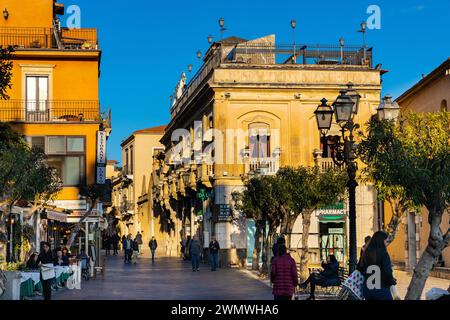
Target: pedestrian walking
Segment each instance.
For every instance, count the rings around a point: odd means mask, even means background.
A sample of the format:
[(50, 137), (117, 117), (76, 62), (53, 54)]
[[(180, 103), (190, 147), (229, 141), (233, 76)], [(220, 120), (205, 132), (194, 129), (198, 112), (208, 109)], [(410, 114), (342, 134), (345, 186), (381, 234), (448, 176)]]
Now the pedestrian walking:
[(121, 242), (122, 250), (124, 255), (124, 259), (126, 259), (126, 237), (124, 234), (121, 238)]
[[(41, 267), (45, 264), (52, 264), (53, 266), (54, 258), (52, 252), (50, 249), (50, 244), (47, 242), (43, 242), (42, 245), (42, 250), (39, 255), (37, 261), (38, 266)], [(43, 280), (41, 272), (41, 284), (42, 282), (44, 300), (51, 300), (52, 284), (52, 283), (54, 279), (51, 279)]]
[(181, 256), (183, 260), (186, 260), (186, 252), (185, 254), (186, 246), (186, 238), (185, 240), (184, 236), (180, 242), (181, 250)]
[(158, 246), (157, 241), (153, 235), (151, 239), (149, 242), (149, 247), (151, 251), (152, 258), (152, 262), (154, 262), (155, 258), (155, 254), (157, 247)]
[(137, 240), (138, 245), (139, 249), (138, 247), (139, 251), (137, 252), (141, 253), (141, 249), (143, 242), (142, 238), (142, 234), (139, 232), (137, 232), (137, 234), (135, 238), (136, 242)]
[(124, 252), (124, 257), (125, 263), (131, 263), (132, 258), (133, 246), (133, 241), (131, 237), (131, 234), (128, 234), (126, 238), (124, 239), (122, 243)]
[(278, 237), (277, 241), (272, 247), (272, 251), (273, 255), (271, 259), (271, 263), (279, 254), (279, 250), (280, 246), (285, 245), (286, 241), (283, 235), (279, 236), (281, 237)]
[[(386, 247), (387, 234), (382, 231), (375, 232), (364, 251), (361, 264), (361, 271), (364, 277), (363, 294), (365, 300), (393, 300), (393, 297), (391, 293), (391, 286), (396, 286), (396, 280), (393, 276), (392, 263)], [(374, 288), (370, 285), (368, 285), (368, 278), (374, 275), (373, 267), (379, 270), (380, 278), (378, 282), (381, 285), (377, 288)]]
[(189, 247), (189, 251), (191, 259), (192, 267), (193, 272), (199, 271), (200, 254), (202, 249), (201, 246), (198, 236), (194, 236), (194, 237), (190, 242)]
[(273, 285), (273, 290), (274, 300), (291, 300), (294, 293), (294, 290), (298, 284), (298, 277), (296, 263), (294, 259), (287, 253), (286, 245), (280, 245), (278, 249), (278, 255), (273, 261), (271, 267), (271, 281)]
[(132, 250), (133, 254), (132, 256), (132, 260), (136, 265), (137, 261), (139, 254), (139, 242), (137, 238), (136, 236), (132, 243)]
[(185, 260), (190, 260), (190, 254), (189, 250), (191, 241), (192, 241), (191, 236), (187, 236), (185, 251)]
[(216, 271), (217, 266), (218, 262), (218, 258), (220, 247), (219, 243), (214, 235), (212, 238), (212, 240), (209, 245), (210, 260), (211, 266), (211, 271)]
[(118, 254), (118, 250), (119, 242), (120, 239), (117, 233), (114, 233), (112, 237), (113, 253), (113, 255), (117, 255)]
[(104, 245), (105, 249), (106, 253), (105, 251), (106, 256), (109, 256), (110, 254), (111, 247), (112, 243), (112, 239), (109, 235), (105, 235), (104, 240)]

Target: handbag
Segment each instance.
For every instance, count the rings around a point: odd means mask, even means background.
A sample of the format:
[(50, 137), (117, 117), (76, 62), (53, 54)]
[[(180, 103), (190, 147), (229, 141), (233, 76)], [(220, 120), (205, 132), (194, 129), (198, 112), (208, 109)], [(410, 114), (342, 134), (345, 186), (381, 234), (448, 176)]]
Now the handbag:
[(41, 267), (41, 276), (43, 280), (47, 280), (52, 279), (56, 277), (55, 270), (53, 264), (43, 264)]
[(390, 288), (390, 290), (393, 300), (402, 300), (399, 294), (398, 289), (396, 285), (392, 285)]
[(355, 270), (344, 282), (343, 286), (352, 293), (355, 298), (360, 300), (364, 300), (363, 293), (363, 288), (364, 278), (363, 274), (359, 271)]

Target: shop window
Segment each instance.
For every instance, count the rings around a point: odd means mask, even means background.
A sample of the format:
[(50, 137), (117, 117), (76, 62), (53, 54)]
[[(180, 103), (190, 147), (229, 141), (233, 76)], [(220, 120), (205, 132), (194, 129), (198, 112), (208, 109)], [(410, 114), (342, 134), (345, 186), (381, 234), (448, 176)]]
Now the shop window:
[(43, 152), (45, 152), (45, 137), (31, 137), (31, 148), (39, 150)]

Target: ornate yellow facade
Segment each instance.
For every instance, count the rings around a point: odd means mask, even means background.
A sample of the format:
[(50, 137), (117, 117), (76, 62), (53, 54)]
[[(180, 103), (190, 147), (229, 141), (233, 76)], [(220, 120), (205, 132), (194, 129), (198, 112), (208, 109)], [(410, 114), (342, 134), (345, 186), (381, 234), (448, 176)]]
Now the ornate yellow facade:
[[(355, 121), (363, 124), (375, 113), (380, 101), (381, 79), (382, 71), (372, 67), (371, 51), (366, 53), (367, 60), (363, 59), (363, 49), (354, 47), (339, 48), (335, 46), (317, 47), (300, 46), (294, 64), (292, 47), (276, 46), (274, 35), (266, 37), (250, 41), (232, 37), (211, 45), (204, 58), (204, 64), (183, 90), (179, 90), (172, 98), (171, 120), (161, 141), (165, 146), (165, 153), (155, 160), (156, 179), (153, 184), (154, 209), (163, 212), (177, 225), (182, 225), (181, 229), (173, 229), (183, 237), (198, 235), (207, 247), (210, 234), (215, 234), (224, 250), (221, 259), (224, 265), (236, 264), (244, 266), (251, 239), (250, 225), (244, 218), (232, 221), (225, 217), (231, 201), (231, 194), (242, 189), (243, 178), (254, 172), (262, 174), (274, 174), (280, 166), (314, 165), (314, 150), (322, 147), (313, 112), (324, 97), (331, 102), (351, 82), (362, 98)], [(373, 190), (363, 185), (358, 192), (358, 227), (363, 230), (358, 238), (359, 246), (366, 234), (373, 231), (376, 201)], [(315, 160), (324, 166), (331, 165), (331, 159), (319, 157)], [(339, 130), (334, 127), (328, 135), (335, 135)], [(184, 87), (183, 76), (177, 88)]]

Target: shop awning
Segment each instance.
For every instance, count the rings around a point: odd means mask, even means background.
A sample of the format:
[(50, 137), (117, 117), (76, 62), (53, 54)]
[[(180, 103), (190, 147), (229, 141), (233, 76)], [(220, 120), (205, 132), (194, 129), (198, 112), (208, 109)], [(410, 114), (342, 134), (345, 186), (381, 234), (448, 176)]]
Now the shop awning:
[(57, 212), (55, 211), (47, 210), (47, 219), (52, 220), (53, 220), (61, 222), (67, 222), (67, 217), (68, 215), (64, 213)]

